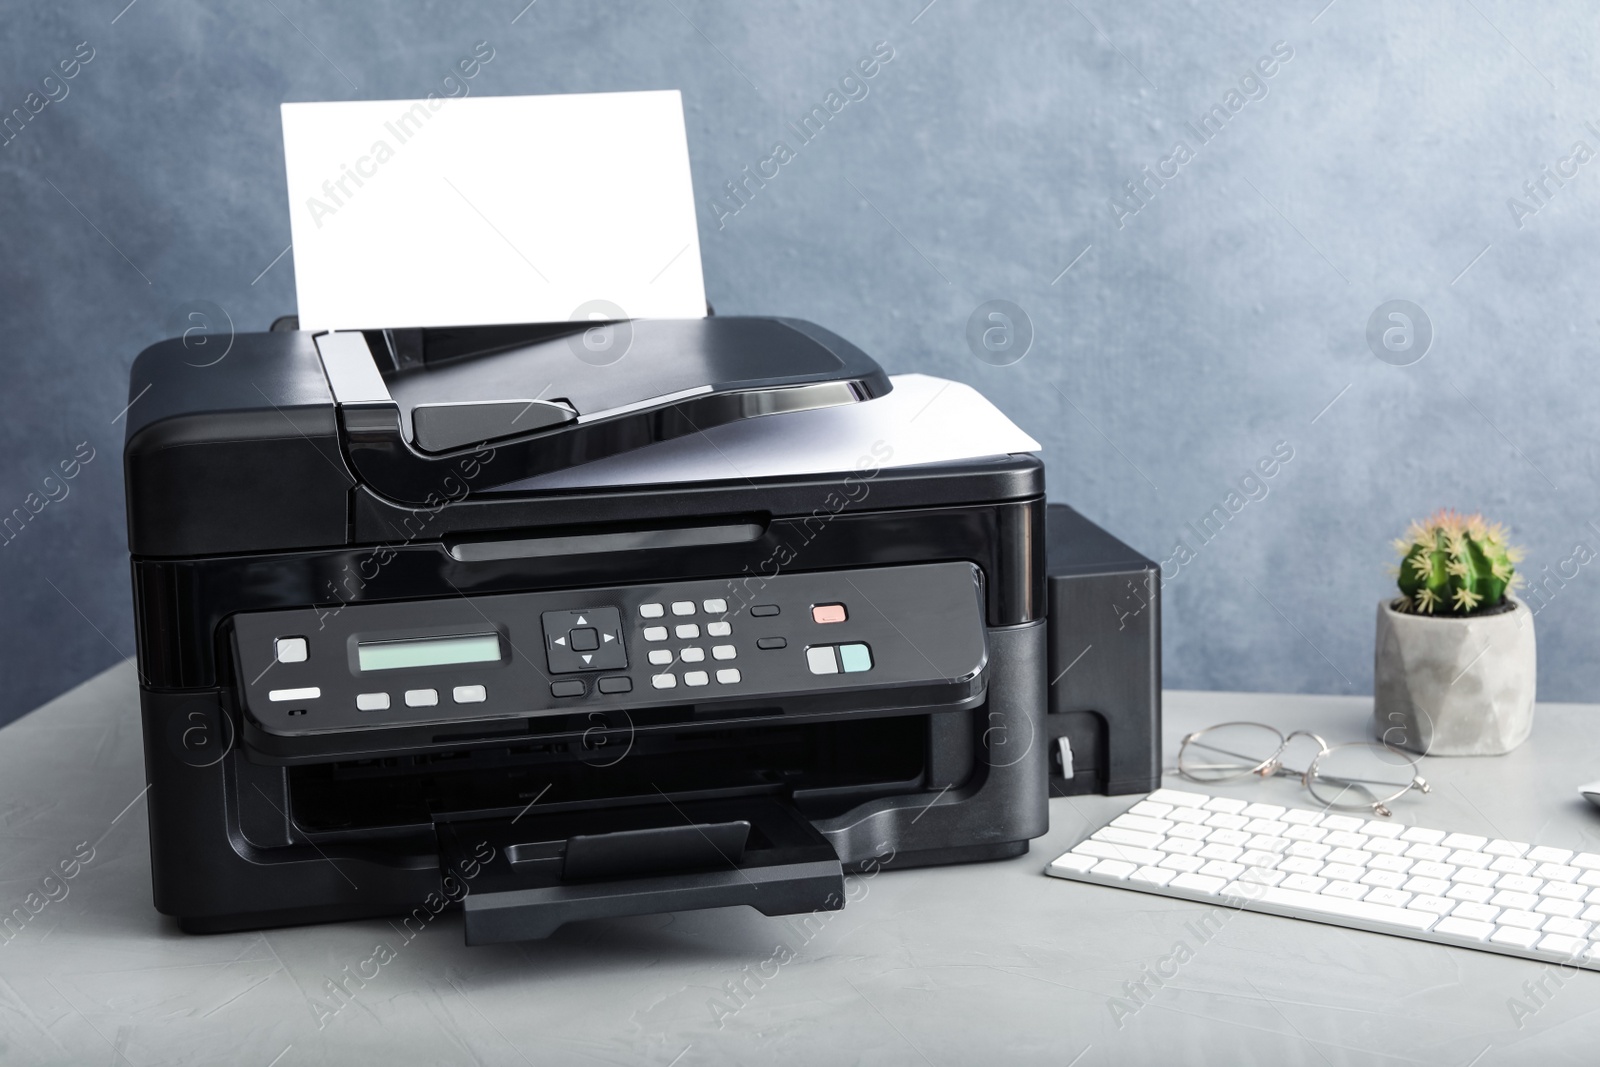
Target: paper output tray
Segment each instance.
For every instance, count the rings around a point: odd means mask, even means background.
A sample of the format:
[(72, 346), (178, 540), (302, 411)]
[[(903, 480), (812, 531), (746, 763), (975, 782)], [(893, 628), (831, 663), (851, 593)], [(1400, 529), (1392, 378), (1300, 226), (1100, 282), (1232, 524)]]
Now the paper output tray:
[(458, 881), (468, 945), (546, 938), (566, 922), (748, 904), (768, 916), (835, 910), (843, 906), (843, 870), (834, 848), (788, 801), (774, 797), (672, 802), (664, 797), (660, 802), (575, 812), (526, 812), (514, 818), (443, 823), (437, 827), (443, 868)]

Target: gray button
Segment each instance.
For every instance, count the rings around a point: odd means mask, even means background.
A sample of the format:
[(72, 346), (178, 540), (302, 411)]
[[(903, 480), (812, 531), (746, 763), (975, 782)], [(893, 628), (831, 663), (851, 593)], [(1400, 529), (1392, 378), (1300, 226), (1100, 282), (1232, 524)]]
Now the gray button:
[(740, 682), (741, 678), (740, 670), (734, 668), (718, 670), (716, 674), (717, 681), (722, 684), (731, 684)]
[(612, 676), (599, 679), (598, 686), (599, 691), (606, 694), (631, 692), (633, 687), (630, 677), (625, 676)]
[(713, 657), (718, 660), (730, 660), (736, 658), (736, 649), (734, 645), (727, 644), (713, 646), (712, 651)]
[(654, 688), (661, 689), (670, 689), (676, 687), (676, 678), (673, 674), (667, 673), (652, 676), (652, 684)]
[(663, 605), (658, 603), (647, 603), (639, 605), (639, 613), (642, 618), (651, 619), (663, 617), (664, 611)]
[(298, 688), (277, 689), (269, 691), (269, 701), (280, 702), (320, 698), (321, 693), (319, 687), (302, 687)]
[(727, 611), (727, 603), (725, 599), (719, 598), (714, 598), (710, 599), (705, 599), (702, 604), (704, 611), (709, 614), (721, 614)]
[(386, 710), (390, 708), (391, 702), (390, 696), (387, 692), (359, 693), (355, 701), (359, 712)]
[(709, 680), (707, 672), (703, 671), (690, 671), (685, 673), (684, 678), (685, 683), (690, 686), (703, 686), (708, 684)]
[(668, 649), (653, 649), (648, 654), (649, 662), (653, 665), (663, 666), (672, 663), (674, 658), (672, 652)]
[(668, 631), (666, 627), (662, 626), (650, 626), (644, 628), (643, 635), (646, 641), (663, 641), (667, 639), (668, 635)]
[(695, 612), (695, 606), (693, 602), (689, 601), (675, 602), (671, 605), (672, 613), (677, 616), (692, 616)]
[(676, 637), (681, 640), (692, 640), (700, 637), (700, 631), (697, 624), (690, 623), (688, 624), (680, 624), (675, 629)]
[(297, 636), (293, 637), (278, 637), (274, 643), (276, 661), (282, 663), (297, 663), (306, 661), (308, 654), (308, 645), (305, 637)]
[(479, 684), (454, 687), (452, 693), (455, 703), (480, 703), (486, 701), (486, 689), (484, 685)]
[(837, 674), (839, 670), (833, 646), (820, 646), (807, 649), (806, 655), (810, 672), (818, 675), (829, 674)]
[(580, 679), (567, 679), (553, 682), (551, 686), (552, 695), (556, 697), (574, 697), (583, 696), (586, 690), (584, 682)]
[(687, 647), (680, 650), (680, 657), (683, 662), (690, 663), (694, 663), (703, 662), (705, 658), (705, 653), (703, 649), (698, 647)]
[(711, 637), (725, 637), (731, 635), (731, 624), (725, 621), (710, 622), (706, 628), (707, 635)]
[(436, 706), (438, 702), (438, 694), (435, 688), (405, 690), (404, 699), (408, 707), (423, 707)]

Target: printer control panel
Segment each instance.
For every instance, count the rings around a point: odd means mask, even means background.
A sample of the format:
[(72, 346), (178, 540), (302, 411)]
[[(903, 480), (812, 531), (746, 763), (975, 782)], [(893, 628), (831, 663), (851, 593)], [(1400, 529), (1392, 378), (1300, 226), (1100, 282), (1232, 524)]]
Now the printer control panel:
[(526, 592), (344, 606), (332, 613), (310, 608), (243, 614), (233, 618), (233, 651), (243, 708), (262, 731), (288, 737), (399, 726), (440, 725), (598, 710), (717, 704), (780, 707), (825, 694), (834, 710), (851, 711), (850, 694), (863, 708), (894, 707), (898, 689), (905, 707), (927, 699), (954, 702), (982, 696), (987, 653), (980, 573), (970, 563), (955, 562), (575, 590)]

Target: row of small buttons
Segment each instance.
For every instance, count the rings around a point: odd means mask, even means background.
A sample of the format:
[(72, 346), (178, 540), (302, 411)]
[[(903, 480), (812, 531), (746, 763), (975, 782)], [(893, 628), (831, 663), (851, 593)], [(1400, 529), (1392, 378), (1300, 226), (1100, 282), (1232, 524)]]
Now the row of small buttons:
[[(701, 607), (708, 614), (720, 615), (727, 612), (727, 601), (721, 598), (710, 598), (702, 601)], [(660, 603), (646, 603), (639, 606), (639, 613), (642, 618), (651, 619), (664, 617), (665, 607)], [(695, 614), (696, 606), (691, 600), (671, 603), (671, 613), (676, 616), (691, 616)]]
[[(682, 662), (689, 663), (703, 662), (705, 658), (705, 651), (698, 647), (688, 647), (680, 650), (677, 656)], [(651, 664), (659, 666), (670, 664), (674, 661), (674, 656), (670, 649), (657, 649), (649, 651), (649, 660)], [(736, 647), (732, 645), (715, 645), (711, 650), (713, 658), (719, 660), (731, 660), (737, 657)]]
[(806, 649), (807, 662), (811, 673), (819, 675), (840, 673), (841, 667), (844, 673), (857, 673), (871, 670), (873, 663), (870, 650), (866, 644), (853, 643), (836, 646), (817, 646)]
[[(386, 691), (357, 694), (356, 703), (358, 711), (378, 711), (390, 709), (391, 696)], [(408, 690), (404, 691), (404, 702), (409, 707), (431, 707), (439, 704), (439, 694), (435, 688)], [(486, 686), (480, 685), (455, 686), (452, 691), (452, 700), (458, 704), (481, 703), (486, 701)]]
[[(580, 697), (587, 692), (585, 682), (580, 679), (565, 679), (556, 681), (551, 684), (552, 695), (559, 698)], [(609, 676), (598, 679), (597, 690), (603, 694), (630, 693), (633, 687), (631, 678), (624, 676)]]
[[(678, 624), (673, 632), (679, 640), (694, 640), (700, 638), (700, 629), (698, 624)], [(668, 640), (669, 632), (666, 626), (651, 626), (643, 628), (643, 635), (646, 641), (654, 642)], [(731, 635), (731, 624), (724, 622), (713, 622), (706, 625), (706, 635), (712, 637), (723, 637)]]
[[(693, 687), (709, 685), (709, 676), (706, 671), (686, 671), (683, 677), (686, 685)], [(657, 689), (671, 689), (677, 686), (677, 677), (669, 672), (652, 676), (652, 685)], [(716, 680), (721, 684), (734, 684), (741, 681), (741, 673), (735, 667), (716, 671)]]

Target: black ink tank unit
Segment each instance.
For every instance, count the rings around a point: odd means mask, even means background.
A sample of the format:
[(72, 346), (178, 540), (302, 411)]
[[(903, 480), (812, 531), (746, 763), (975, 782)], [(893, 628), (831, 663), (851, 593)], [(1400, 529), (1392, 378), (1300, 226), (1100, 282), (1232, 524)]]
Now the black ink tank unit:
[[(857, 347), (810, 323), (773, 317), (429, 330), (243, 334), (202, 360), (178, 338), (149, 347), (132, 367), (125, 467), (156, 907), (193, 933), (461, 908), (469, 944), (543, 937), (571, 920), (748, 904), (771, 916), (843, 907), (845, 872), (1017, 857), (1046, 829), (1049, 793), (1153, 789), (1159, 781), (1159, 582), (1152, 565), (1067, 508), (1046, 508), (1043, 464), (1029, 453), (893, 466), (891, 433), (846, 469), (743, 474), (738, 453), (695, 465), (720, 426), (814, 427), (828, 408), (869, 418), (892, 381)], [(593, 329), (625, 336), (625, 358), (596, 355)], [(635, 480), (573, 477), (631, 461)], [(675, 472), (669, 480), (636, 478), (640, 461)]]

